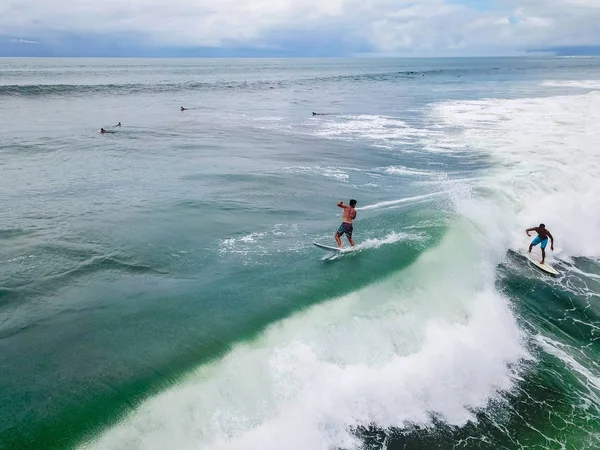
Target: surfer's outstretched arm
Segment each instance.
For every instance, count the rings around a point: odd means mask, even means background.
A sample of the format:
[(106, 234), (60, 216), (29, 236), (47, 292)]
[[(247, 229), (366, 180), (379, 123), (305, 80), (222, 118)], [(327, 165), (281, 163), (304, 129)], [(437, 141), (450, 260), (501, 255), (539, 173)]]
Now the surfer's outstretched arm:
[(530, 236), (530, 232), (533, 231), (535, 231), (535, 228), (529, 228), (525, 230), (527, 231), (526, 232), (527, 236)]
[(344, 201), (341, 201), (336, 205), (341, 208), (345, 208), (345, 206), (343, 202)]

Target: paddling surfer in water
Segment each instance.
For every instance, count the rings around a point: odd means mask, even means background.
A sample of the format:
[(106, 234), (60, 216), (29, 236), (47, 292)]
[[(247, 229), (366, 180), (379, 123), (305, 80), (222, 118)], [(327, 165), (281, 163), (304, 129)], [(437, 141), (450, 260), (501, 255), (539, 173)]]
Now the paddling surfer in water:
[(335, 238), (339, 248), (342, 248), (341, 236), (346, 235), (349, 242), (352, 246), (356, 246), (352, 239), (353, 225), (352, 226), (353, 221), (356, 217), (356, 212), (355, 208), (357, 201), (351, 198), (349, 205), (345, 205), (341, 200), (337, 205), (337, 206), (344, 209), (343, 216), (343, 221), (336, 233)]
[(526, 233), (529, 237), (531, 231), (535, 231), (538, 235), (533, 240), (529, 246), (529, 253), (531, 253), (533, 246), (540, 244), (542, 255), (541, 265), (545, 263), (545, 249), (548, 242), (549, 237), (551, 241), (551, 250), (554, 251), (554, 239), (551, 233), (546, 228), (543, 223), (537, 227), (533, 227), (526, 230)]

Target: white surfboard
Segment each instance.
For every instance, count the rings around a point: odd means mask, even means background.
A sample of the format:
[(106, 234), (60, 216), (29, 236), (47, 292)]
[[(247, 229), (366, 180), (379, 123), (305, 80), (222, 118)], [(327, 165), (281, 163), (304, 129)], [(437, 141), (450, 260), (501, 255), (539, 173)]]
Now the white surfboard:
[(554, 275), (554, 276), (559, 275), (559, 272), (546, 262), (543, 264), (540, 263), (541, 259), (540, 255), (530, 253), (526, 253), (526, 255), (525, 255), (529, 261), (541, 270), (549, 274)]
[(319, 248), (330, 253), (326, 256), (321, 259), (330, 261), (337, 259), (341, 257), (345, 254), (351, 252), (357, 248), (355, 247), (346, 247), (341, 249), (337, 247), (320, 244), (316, 242), (313, 242), (314, 245)]
[(322, 249), (325, 250), (333, 252), (340, 253), (344, 251), (344, 249), (339, 249), (341, 248), (325, 245), (314, 242), (312, 243), (317, 247)]
[(315, 242), (312, 243), (317, 247), (327, 251), (333, 252), (337, 254), (349, 252), (356, 250), (356, 247), (346, 247), (340, 248), (332, 246), (325, 245)]

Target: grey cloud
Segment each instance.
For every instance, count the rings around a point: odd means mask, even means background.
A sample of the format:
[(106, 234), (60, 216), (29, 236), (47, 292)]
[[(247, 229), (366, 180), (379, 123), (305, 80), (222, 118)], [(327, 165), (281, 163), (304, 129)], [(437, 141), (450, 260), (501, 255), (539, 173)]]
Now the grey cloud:
[(493, 10), (483, 10), (461, 5), (459, 0), (221, 0), (133, 0), (126, 2), (119, 0), (84, 0), (68, 3), (51, 0), (6, 0), (0, 4), (0, 35), (48, 37), (64, 34), (92, 36), (136, 35), (143, 44), (166, 46), (205, 46), (216, 47), (224, 45), (257, 46), (280, 45), (273, 41), (276, 30), (295, 30), (300, 38), (294, 41), (300, 43), (302, 34), (317, 30), (341, 30), (345, 35), (341, 41), (356, 40), (357, 48), (369, 47), (383, 53), (418, 54), (469, 54), (518, 52), (533, 48), (597, 44), (600, 40), (600, 0), (497, 0)]

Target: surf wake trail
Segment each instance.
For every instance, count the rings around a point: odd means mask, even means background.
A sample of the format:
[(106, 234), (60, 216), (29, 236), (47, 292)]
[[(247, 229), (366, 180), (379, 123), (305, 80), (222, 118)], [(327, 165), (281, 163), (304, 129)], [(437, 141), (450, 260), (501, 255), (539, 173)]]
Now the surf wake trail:
[[(587, 240), (585, 234), (600, 229), (598, 205), (600, 156), (585, 144), (598, 135), (587, 128), (585, 120), (599, 122), (600, 93), (593, 92), (586, 95), (535, 99), (468, 101), (436, 104), (430, 113), (450, 130), (430, 138), (419, 132), (425, 150), (461, 149), (489, 154), (495, 165), (487, 176), (477, 178), (451, 196), (455, 214), (440, 244), (424, 252), (411, 266), (359, 291), (313, 306), (269, 326), (252, 341), (238, 344), (223, 358), (200, 367), (174, 387), (146, 401), (122, 421), (82, 447), (88, 449), (127, 448), (230, 449), (299, 449), (363, 448), (358, 428), (375, 425), (383, 429), (433, 425), (436, 419), (457, 427), (477, 421), (476, 412), (504, 399), (504, 393), (514, 390), (519, 381), (520, 362), (533, 359), (508, 299), (495, 288), (497, 265), (504, 260), (507, 248), (519, 249), (524, 245), (524, 228), (544, 221), (557, 238), (560, 256), (600, 256), (600, 240)], [(401, 203), (371, 205), (372, 210)]]
[(374, 204), (368, 205), (361, 207), (355, 208), (359, 211), (378, 210), (378, 209), (391, 208), (396, 207), (400, 205), (407, 205), (414, 204), (426, 201), (432, 199), (441, 197), (447, 194), (444, 192), (438, 192), (434, 193), (427, 194), (411, 197), (407, 197), (400, 199), (385, 201)]

